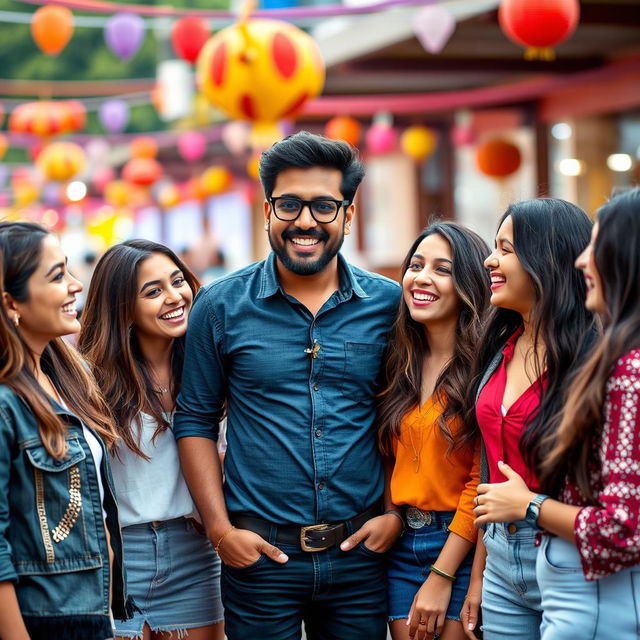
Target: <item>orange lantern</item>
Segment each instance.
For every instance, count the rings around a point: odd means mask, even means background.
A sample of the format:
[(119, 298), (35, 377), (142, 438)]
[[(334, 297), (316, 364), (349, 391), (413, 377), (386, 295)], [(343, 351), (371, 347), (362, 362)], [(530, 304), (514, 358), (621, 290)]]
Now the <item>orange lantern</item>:
[(160, 206), (164, 209), (170, 208), (176, 206), (180, 201), (181, 197), (180, 190), (173, 184), (167, 184), (160, 189), (157, 199)]
[(202, 189), (202, 185), (201, 180), (197, 177), (193, 177), (186, 182), (183, 186), (183, 192), (185, 200), (203, 200), (206, 196)]
[(31, 24), (31, 31), (34, 39), (39, 48), (47, 55), (57, 55), (64, 49), (72, 35), (74, 27), (73, 13), (67, 8), (60, 6), (48, 5), (40, 8), (33, 13)]
[(126, 206), (129, 200), (130, 190), (130, 186), (125, 182), (121, 180), (114, 180), (105, 185), (104, 192), (104, 197), (107, 203), (114, 207), (122, 207)]
[(517, 171), (521, 163), (521, 154), (517, 146), (507, 141), (500, 139), (493, 139), (484, 143), (477, 148), (476, 155), (476, 159), (477, 165), (481, 172), (488, 176), (496, 178), (505, 178)]
[(125, 164), (122, 171), (122, 175), (125, 181), (138, 186), (149, 186), (155, 182), (161, 177), (163, 172), (162, 167), (157, 161), (152, 158), (144, 157), (134, 157)]
[(82, 171), (86, 164), (86, 158), (84, 150), (78, 145), (70, 142), (56, 142), (47, 146), (38, 154), (36, 163), (40, 171), (48, 180), (65, 181), (70, 179)]
[(252, 178), (259, 181), (259, 168), (261, 156), (261, 153), (258, 152), (253, 154), (247, 163), (247, 174)]
[(158, 152), (158, 146), (156, 142), (153, 138), (146, 136), (142, 136), (134, 139), (131, 143), (130, 147), (131, 157), (134, 158), (143, 158), (152, 159), (156, 157)]
[(7, 137), (2, 134), (0, 134), (0, 161), (3, 158), (8, 148), (8, 141)]
[(212, 166), (204, 171), (200, 178), (200, 183), (201, 191), (206, 197), (216, 195), (225, 192), (230, 188), (233, 181), (233, 176), (227, 168), (220, 166)]
[(361, 127), (358, 121), (353, 118), (345, 116), (336, 116), (328, 121), (325, 128), (325, 136), (332, 139), (342, 140), (353, 146), (357, 146), (361, 136)]
[(84, 127), (86, 116), (84, 106), (78, 101), (37, 101), (20, 104), (11, 113), (8, 126), (10, 131), (14, 133), (32, 134), (44, 137), (77, 131)]

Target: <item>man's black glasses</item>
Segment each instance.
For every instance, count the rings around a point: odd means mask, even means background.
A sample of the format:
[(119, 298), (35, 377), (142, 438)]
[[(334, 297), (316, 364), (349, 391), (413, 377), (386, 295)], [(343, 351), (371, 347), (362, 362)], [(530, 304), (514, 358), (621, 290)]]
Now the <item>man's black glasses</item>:
[(275, 215), (279, 220), (291, 222), (297, 219), (305, 206), (308, 206), (312, 216), (316, 222), (324, 224), (333, 222), (336, 218), (342, 206), (346, 206), (351, 203), (347, 200), (320, 199), (308, 200), (303, 200), (295, 197), (287, 196), (279, 196), (277, 197), (271, 197), (270, 201)]

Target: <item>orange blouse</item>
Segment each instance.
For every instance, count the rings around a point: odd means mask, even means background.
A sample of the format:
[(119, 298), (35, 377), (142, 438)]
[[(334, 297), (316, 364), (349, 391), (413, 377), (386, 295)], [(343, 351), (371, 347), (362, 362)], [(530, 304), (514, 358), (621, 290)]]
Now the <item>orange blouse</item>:
[[(474, 525), (473, 500), (476, 495), (480, 476), (480, 439), (471, 445), (447, 453), (448, 444), (437, 422), (443, 407), (431, 397), (421, 408), (417, 406), (405, 414), (402, 420), (400, 439), (394, 442), (395, 463), (391, 480), (391, 497), (394, 504), (414, 506), (424, 510), (456, 512), (449, 530), (474, 543), (478, 535)], [(454, 437), (460, 426), (460, 422), (455, 420), (451, 427)]]

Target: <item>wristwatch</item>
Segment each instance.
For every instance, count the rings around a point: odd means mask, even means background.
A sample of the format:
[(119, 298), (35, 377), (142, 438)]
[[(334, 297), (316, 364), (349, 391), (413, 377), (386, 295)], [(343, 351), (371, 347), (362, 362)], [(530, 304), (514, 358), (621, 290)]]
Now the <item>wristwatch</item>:
[(542, 494), (538, 494), (531, 500), (527, 508), (525, 516), (525, 521), (529, 524), (534, 527), (538, 527), (538, 520), (540, 512), (540, 506), (549, 496)]

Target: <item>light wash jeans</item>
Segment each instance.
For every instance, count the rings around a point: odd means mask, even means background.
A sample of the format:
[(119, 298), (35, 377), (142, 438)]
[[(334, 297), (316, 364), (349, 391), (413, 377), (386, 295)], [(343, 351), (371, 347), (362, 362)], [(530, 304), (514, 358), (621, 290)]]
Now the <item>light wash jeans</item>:
[[(484, 640), (538, 640), (540, 636), (540, 626), (542, 618), (542, 610), (540, 594), (536, 577), (536, 558), (539, 550), (534, 544), (537, 531), (523, 520), (511, 523), (493, 523), (488, 525), (483, 540), (488, 553), (483, 578), (482, 604), (483, 628)], [(580, 636), (569, 635), (563, 639), (571, 638)]]
[(579, 555), (575, 544), (558, 537), (544, 536), (537, 562), (537, 576), (541, 591), (544, 612), (541, 627), (542, 640), (565, 640), (569, 638), (590, 639), (634, 640), (640, 637), (640, 566), (632, 567), (595, 581), (585, 581)]

